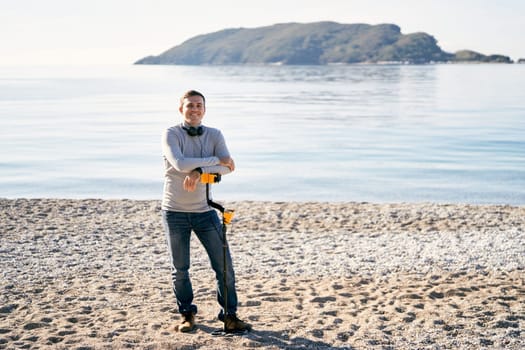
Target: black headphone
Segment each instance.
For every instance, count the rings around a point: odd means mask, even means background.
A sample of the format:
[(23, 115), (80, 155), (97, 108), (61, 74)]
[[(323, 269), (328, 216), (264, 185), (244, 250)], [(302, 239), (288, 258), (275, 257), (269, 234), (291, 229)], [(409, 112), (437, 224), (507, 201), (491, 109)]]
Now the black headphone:
[(201, 126), (196, 127), (190, 126), (189, 128), (184, 126), (181, 127), (188, 133), (188, 135), (193, 137), (202, 135), (204, 132), (204, 128)]

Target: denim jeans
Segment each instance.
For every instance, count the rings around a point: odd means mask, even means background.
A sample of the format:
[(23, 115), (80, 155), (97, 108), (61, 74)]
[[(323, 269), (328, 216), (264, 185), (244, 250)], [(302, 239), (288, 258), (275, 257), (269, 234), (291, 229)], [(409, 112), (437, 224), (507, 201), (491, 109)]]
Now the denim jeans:
[(202, 213), (195, 213), (177, 212), (162, 210), (162, 217), (171, 260), (173, 288), (180, 313), (197, 312), (197, 307), (192, 304), (194, 296), (189, 273), (190, 265), (190, 242), (191, 232), (194, 232), (204, 247), (207, 253), (216, 277), (217, 285), (217, 300), (225, 312), (229, 314), (236, 314), (237, 304), (237, 297), (235, 285), (235, 276), (229, 246), (226, 250), (228, 311), (224, 309), (223, 280), (223, 243), (222, 224), (215, 210)]

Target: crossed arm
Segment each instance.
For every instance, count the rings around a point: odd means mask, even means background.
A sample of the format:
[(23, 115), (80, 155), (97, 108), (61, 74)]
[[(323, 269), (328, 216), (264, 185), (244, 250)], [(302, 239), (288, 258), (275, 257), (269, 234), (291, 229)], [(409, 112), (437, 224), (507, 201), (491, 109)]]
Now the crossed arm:
[[(194, 169), (186, 176), (184, 180), (183, 185), (184, 190), (191, 192), (195, 191), (196, 188), (201, 176), (202, 170), (200, 171)], [(228, 156), (228, 157), (219, 158), (219, 165), (229, 168), (229, 172), (233, 172), (235, 168), (234, 162), (232, 158)]]
[(231, 157), (221, 133), (219, 136), (220, 138), (215, 148), (217, 150), (216, 154), (225, 156), (219, 156), (204, 157), (200, 158), (196, 157), (190, 158), (183, 155), (179, 142), (173, 133), (166, 132), (163, 136), (162, 144), (163, 154), (167, 161), (179, 172), (188, 173), (185, 178), (183, 184), (183, 188), (187, 191), (195, 191), (202, 172), (211, 173), (219, 173), (223, 175), (227, 174), (235, 170), (235, 165), (234, 161)]

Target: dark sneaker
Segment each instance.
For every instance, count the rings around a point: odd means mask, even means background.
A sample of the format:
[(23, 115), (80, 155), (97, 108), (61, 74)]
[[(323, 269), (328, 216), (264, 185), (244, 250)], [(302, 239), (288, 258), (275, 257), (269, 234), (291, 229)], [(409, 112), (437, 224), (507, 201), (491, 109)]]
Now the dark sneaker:
[(230, 333), (232, 333), (250, 331), (252, 328), (251, 324), (245, 322), (237, 318), (238, 317), (234, 314), (230, 314), (223, 316), (224, 320), (224, 328), (225, 332)]
[(195, 327), (195, 313), (191, 312), (187, 312), (189, 313), (183, 313), (182, 316), (182, 322), (181, 324), (177, 326), (178, 331), (183, 332), (191, 332)]

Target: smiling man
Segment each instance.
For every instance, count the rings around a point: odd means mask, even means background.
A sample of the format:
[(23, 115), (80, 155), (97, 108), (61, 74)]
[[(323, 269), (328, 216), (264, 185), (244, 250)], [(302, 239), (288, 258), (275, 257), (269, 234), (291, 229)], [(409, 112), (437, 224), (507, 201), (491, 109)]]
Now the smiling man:
[(202, 125), (202, 120), (205, 114), (205, 97), (199, 91), (189, 90), (181, 97), (179, 110), (183, 118), (182, 123), (169, 128), (162, 135), (162, 149), (165, 166), (164, 187), (162, 205), (162, 216), (171, 259), (173, 288), (179, 311), (182, 316), (182, 323), (176, 328), (182, 332), (189, 332), (195, 328), (195, 316), (198, 307), (192, 303), (194, 296), (189, 273), (190, 263), (190, 239), (192, 230), (203, 245), (208, 255), (217, 280), (217, 300), (221, 307), (218, 318), (224, 322), (224, 329), (228, 332), (250, 331), (251, 325), (238, 319), (236, 315), (238, 301), (235, 286), (235, 276), (229, 246), (226, 250), (227, 272), (227, 310), (223, 310), (225, 303), (223, 276), (224, 272), (223, 257), (222, 224), (215, 210), (208, 203), (206, 195), (206, 186), (199, 181), (202, 173), (216, 173), (224, 175), (234, 171), (235, 165), (228, 150), (223, 136), (220, 130)]

